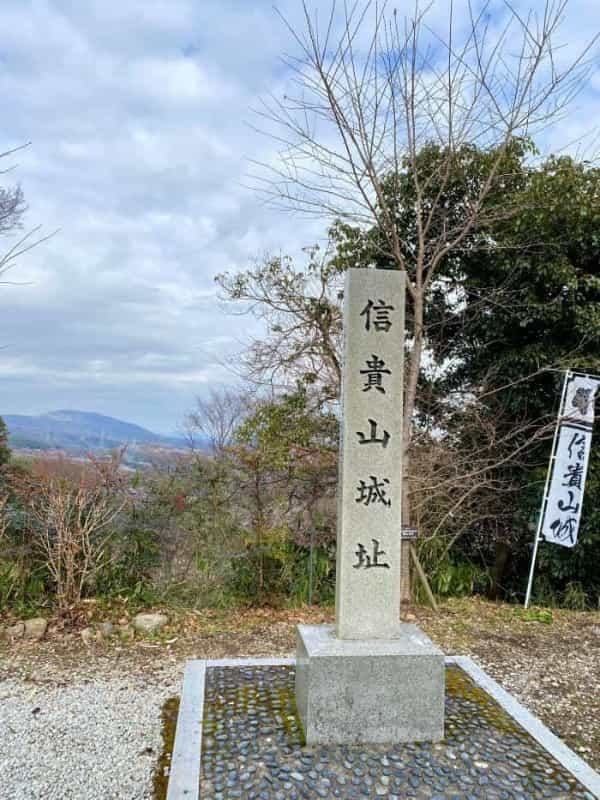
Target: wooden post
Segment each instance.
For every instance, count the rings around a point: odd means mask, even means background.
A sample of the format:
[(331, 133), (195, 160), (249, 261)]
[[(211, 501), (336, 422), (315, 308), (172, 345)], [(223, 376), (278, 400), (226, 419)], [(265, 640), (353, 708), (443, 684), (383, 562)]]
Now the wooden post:
[(434, 611), (438, 612), (439, 608), (432, 591), (426, 575), (421, 564), (414, 546), (409, 542), (408, 542), (410, 553), (414, 563), (420, 580), (423, 586), (429, 601)]

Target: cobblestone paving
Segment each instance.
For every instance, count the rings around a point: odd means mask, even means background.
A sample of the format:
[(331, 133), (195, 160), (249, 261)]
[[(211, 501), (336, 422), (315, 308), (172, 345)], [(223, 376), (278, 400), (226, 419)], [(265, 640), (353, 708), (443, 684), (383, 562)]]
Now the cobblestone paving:
[(294, 667), (260, 667), (209, 668), (207, 672), (200, 800), (228, 800), (233, 797), (248, 800), (298, 800), (302, 798), (371, 798), (435, 800), (529, 800), (579, 798), (594, 799), (580, 784), (553, 759), (458, 667), (447, 667), (446, 738), (442, 743), (387, 746), (303, 746), (294, 700)]

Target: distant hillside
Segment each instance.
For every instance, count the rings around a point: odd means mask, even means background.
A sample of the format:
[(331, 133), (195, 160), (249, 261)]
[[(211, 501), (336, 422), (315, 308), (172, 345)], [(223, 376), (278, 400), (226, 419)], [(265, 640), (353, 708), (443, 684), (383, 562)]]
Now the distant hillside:
[(71, 410), (59, 410), (38, 416), (16, 415), (2, 415), (9, 432), (9, 445), (16, 449), (22, 448), (43, 450), (54, 449), (72, 452), (111, 449), (127, 445), (158, 445), (170, 447), (185, 447), (184, 439), (162, 436), (137, 425), (96, 413)]

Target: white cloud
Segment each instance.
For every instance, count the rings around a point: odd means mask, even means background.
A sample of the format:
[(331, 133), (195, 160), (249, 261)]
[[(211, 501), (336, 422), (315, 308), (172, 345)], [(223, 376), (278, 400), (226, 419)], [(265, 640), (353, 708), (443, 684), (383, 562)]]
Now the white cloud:
[[(226, 315), (215, 294), (214, 275), (226, 269), (242, 268), (268, 250), (297, 253), (324, 231), (325, 221), (311, 222), (266, 208), (244, 185), (250, 159), (269, 162), (275, 149), (246, 125), (261, 95), (283, 92), (288, 77), (279, 57), (294, 46), (268, 0), (125, 0), (119, 3), (102, 0), (3, 0), (0, 10), (0, 101), (2, 105), (1, 150), (31, 140), (32, 146), (14, 157), (14, 179), (21, 181), (29, 206), (27, 223), (61, 231), (47, 243), (23, 257), (11, 277), (25, 284), (0, 289), (0, 376), (0, 412), (36, 412), (58, 407), (78, 407), (121, 416), (164, 430), (175, 427), (198, 393), (210, 383), (235, 379), (221, 364), (255, 328), (246, 318)], [(571, 52), (600, 24), (600, 10), (593, 0), (575, 0), (565, 31)], [(596, 73), (589, 92), (581, 98), (581, 120), (573, 117), (552, 143), (587, 127), (600, 89)], [(295, 29), (301, 24), (301, 3), (285, 0), (280, 5)], [(433, 8), (432, 25), (442, 31), (447, 5), (441, 0)]]

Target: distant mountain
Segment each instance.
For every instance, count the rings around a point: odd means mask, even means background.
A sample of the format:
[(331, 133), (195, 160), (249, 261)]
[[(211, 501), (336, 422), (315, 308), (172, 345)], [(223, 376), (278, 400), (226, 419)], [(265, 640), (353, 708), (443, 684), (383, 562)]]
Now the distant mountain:
[(117, 448), (125, 445), (159, 445), (169, 447), (185, 447), (185, 442), (182, 438), (161, 436), (137, 425), (96, 413), (73, 410), (60, 410), (37, 416), (17, 415), (2, 415), (8, 429), (10, 446), (17, 449), (22, 448), (43, 450), (56, 449), (72, 452), (91, 451)]

